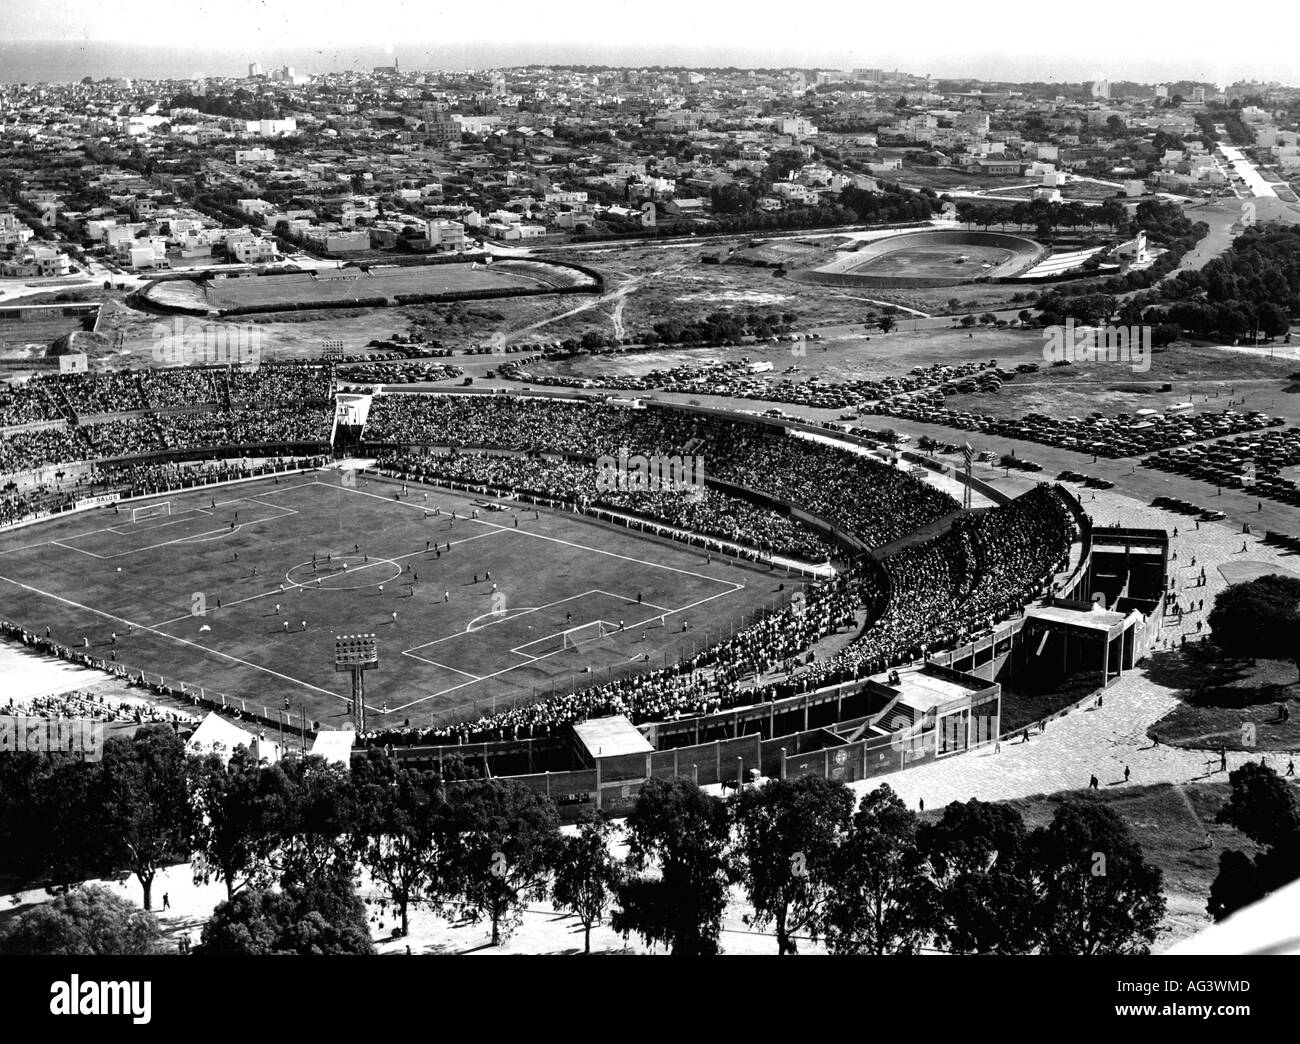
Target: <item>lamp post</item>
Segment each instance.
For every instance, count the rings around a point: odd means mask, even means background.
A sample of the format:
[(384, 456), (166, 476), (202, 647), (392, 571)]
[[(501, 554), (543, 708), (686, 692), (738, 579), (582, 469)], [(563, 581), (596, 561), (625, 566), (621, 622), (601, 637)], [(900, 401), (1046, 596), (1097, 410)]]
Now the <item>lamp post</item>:
[(335, 671), (351, 673), (352, 679), (352, 698), (356, 713), (357, 730), (360, 735), (365, 732), (366, 709), (364, 702), (364, 671), (378, 667), (377, 637), (372, 634), (335, 636)]

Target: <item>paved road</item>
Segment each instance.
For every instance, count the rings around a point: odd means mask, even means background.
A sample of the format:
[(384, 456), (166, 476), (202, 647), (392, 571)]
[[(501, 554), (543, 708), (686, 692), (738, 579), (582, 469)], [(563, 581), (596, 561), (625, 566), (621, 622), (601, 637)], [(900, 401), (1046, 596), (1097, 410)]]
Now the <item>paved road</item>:
[(1274, 188), (1268, 181), (1264, 179), (1255, 166), (1239, 148), (1220, 143), (1219, 150), (1234, 167), (1236, 172), (1245, 182), (1255, 197), (1262, 198), (1277, 198)]

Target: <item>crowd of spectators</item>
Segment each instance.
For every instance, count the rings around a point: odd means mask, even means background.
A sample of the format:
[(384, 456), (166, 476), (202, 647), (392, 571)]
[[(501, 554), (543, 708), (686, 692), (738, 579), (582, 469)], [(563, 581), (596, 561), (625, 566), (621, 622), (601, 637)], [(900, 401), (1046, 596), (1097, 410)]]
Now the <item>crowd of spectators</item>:
[[(146, 453), (162, 449), (208, 448), (221, 445), (321, 442), (329, 441), (333, 419), (330, 371), (318, 366), (266, 366), (257, 370), (181, 369), (49, 377), (0, 394), (0, 422), (11, 425), (50, 420), (64, 421), (57, 402), (62, 397), (81, 423), (8, 433), (0, 447), (0, 476), (53, 465)], [(133, 416), (85, 424), (85, 418), (130, 411)]]
[(78, 417), (142, 410), (147, 407), (135, 370), (91, 374), (72, 374), (62, 375), (52, 380)]
[(391, 395), (374, 400), (363, 438), (374, 446), (427, 445), (499, 448), (580, 455), (586, 457), (615, 456), (622, 450), (647, 456), (701, 455), (707, 475), (798, 506), (872, 546), (887, 544), (958, 509), (954, 498), (896, 468), (855, 453), (790, 435), (779, 427), (675, 409), (640, 409), (626, 406), (505, 396)]
[[(708, 713), (725, 708), (760, 703), (875, 674), (963, 641), (1022, 609), (1045, 588), (1054, 572), (1065, 565), (1076, 524), (1058, 488), (1042, 484), (1008, 504), (960, 521), (943, 534), (895, 552), (884, 562), (885, 577), (865, 566), (810, 589), (808, 595), (670, 668), (569, 693), (499, 714), (431, 730), (392, 729), (365, 738), (380, 743), (460, 743), (544, 736), (586, 718), (613, 713), (625, 713), (635, 723)], [(869, 623), (857, 638), (833, 657), (820, 660), (806, 651), (821, 637), (852, 626), (863, 609)], [(785, 677), (761, 680), (773, 668), (786, 671)], [(885, 604), (878, 616), (871, 607)]]
[(267, 366), (254, 370), (231, 369), (226, 374), (230, 405), (233, 409), (241, 406), (253, 408), (282, 407), (298, 408), (307, 403), (321, 403), (330, 399), (332, 384), (331, 372), (323, 366), (295, 364), (276, 366)]
[(63, 510), (72, 505), (74, 497), (72, 493), (43, 484), (5, 492), (0, 495), (0, 527)]
[(17, 386), (0, 386), (0, 428), (38, 422), (63, 420), (64, 416), (57, 401), (43, 382), (34, 379)]
[(79, 499), (115, 493), (124, 498), (146, 496), (184, 487), (268, 474), (298, 463), (314, 467), (323, 465), (325, 457), (282, 458), (251, 458), (163, 463), (118, 461), (97, 464), (94, 470), (54, 483), (39, 483), (0, 492), (0, 527), (52, 515), (72, 508)]
[(227, 400), (223, 371), (210, 369), (172, 368), (161, 370), (139, 370), (139, 379), (148, 407), (155, 409), (166, 409), (194, 407), (210, 403), (226, 404)]
[(635, 723), (702, 714), (752, 702), (754, 695), (740, 686), (743, 679), (791, 661), (819, 639), (840, 630), (857, 627), (857, 613), (878, 591), (857, 572), (808, 586), (788, 605), (765, 614), (757, 623), (737, 630), (733, 635), (666, 668), (614, 680), (493, 715), (432, 729), (399, 728), (370, 733), (362, 738), (369, 742), (407, 745), (418, 743), (450, 744), (551, 735), (561, 728), (593, 717), (622, 713)]
[(87, 459), (93, 455), (90, 445), (83, 432), (78, 429), (66, 427), (56, 427), (19, 431), (6, 434), (0, 442), (0, 475), (10, 474), (47, 465)]
[(6, 705), (0, 707), (0, 715), (36, 717), (51, 719), (77, 719), (98, 721), (108, 723), (117, 722), (141, 724), (160, 723), (194, 726), (198, 722), (193, 717), (143, 702), (109, 699), (93, 691), (77, 691), (39, 696), (19, 704), (11, 698)]
[(762, 551), (808, 562), (821, 562), (836, 556), (835, 547), (811, 528), (777, 511), (701, 485), (684, 489), (606, 490), (600, 488), (601, 473), (593, 464), (542, 458), (457, 452), (438, 454), (393, 454), (379, 460), (379, 466), (404, 476), (432, 481), (447, 481), (515, 495), (521, 492), (569, 504), (582, 511), (597, 506)]
[(78, 430), (84, 433), (90, 444), (94, 457), (105, 458), (147, 453), (163, 447), (164, 443), (157, 423), (151, 416), (126, 420), (112, 420), (81, 426)]
[(863, 636), (834, 659), (814, 666), (791, 680), (791, 693), (873, 674), (900, 663), (923, 659), (929, 652), (967, 641), (971, 636), (993, 627), (1000, 620), (1017, 615), (1046, 588), (1052, 576), (1067, 564), (1069, 548), (1078, 528), (1058, 487), (1041, 484), (1007, 504), (961, 519), (945, 534), (900, 550), (884, 562), (890, 581), (890, 597), (882, 615)]

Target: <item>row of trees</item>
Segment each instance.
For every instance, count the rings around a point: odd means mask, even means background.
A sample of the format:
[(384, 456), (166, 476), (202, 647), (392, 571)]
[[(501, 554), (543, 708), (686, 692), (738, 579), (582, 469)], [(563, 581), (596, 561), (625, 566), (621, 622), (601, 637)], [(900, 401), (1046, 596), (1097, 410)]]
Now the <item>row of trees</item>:
[(993, 225), (1015, 224), (1018, 228), (1033, 227), (1041, 238), (1050, 238), (1058, 228), (1092, 228), (1099, 225), (1121, 230), (1126, 227), (1127, 219), (1122, 205), (1116, 199), (1107, 199), (1099, 206), (1089, 206), (1073, 201), (1057, 203), (1036, 199), (1029, 202), (1017, 202), (1012, 204), (966, 201), (956, 202), (956, 212), (959, 220), (968, 226), (977, 225), (985, 229)]
[(1256, 331), (1270, 338), (1286, 333), (1290, 325), (1289, 317), (1300, 312), (1300, 229), (1287, 225), (1271, 225), (1265, 228), (1249, 227), (1237, 238), (1230, 249), (1198, 270), (1177, 272), (1159, 290), (1143, 298), (1154, 321), (1172, 321), (1201, 336), (1239, 337)]
[(683, 780), (645, 784), (625, 824), (626, 858), (614, 857), (614, 825), (594, 814), (574, 833), (563, 833), (551, 800), (512, 780), (470, 778), (458, 764), (439, 774), (409, 770), (377, 753), (348, 770), (309, 756), (260, 766), (242, 748), (230, 759), (188, 756), (170, 727), (145, 727), (131, 739), (112, 738), (96, 765), (19, 753), (0, 761), (0, 848), (8, 869), (63, 887), (125, 867), (139, 876), (147, 908), (159, 869), (189, 858), (197, 881), (221, 881), (228, 894), (203, 932), (200, 953), (370, 953), (370, 926), (356, 888), (359, 870), (367, 871), (404, 934), (416, 907), (489, 922), (494, 945), (519, 921), (524, 904), (546, 898), (575, 915), (587, 932), (607, 919), (615, 930), (681, 954), (717, 954), (724, 911), (739, 887), (755, 928), (775, 930), (778, 952), (795, 953), (801, 937), (824, 941), (833, 953), (911, 953), (930, 946), (961, 953), (1128, 953), (1147, 949), (1165, 911), (1159, 876), (1122, 820), (1100, 803), (1063, 803), (1050, 824), (1030, 831), (1013, 808), (974, 801), (951, 804), (937, 821), (923, 822), (884, 784), (865, 796), (859, 807), (845, 785), (819, 777), (771, 782), (726, 802)]

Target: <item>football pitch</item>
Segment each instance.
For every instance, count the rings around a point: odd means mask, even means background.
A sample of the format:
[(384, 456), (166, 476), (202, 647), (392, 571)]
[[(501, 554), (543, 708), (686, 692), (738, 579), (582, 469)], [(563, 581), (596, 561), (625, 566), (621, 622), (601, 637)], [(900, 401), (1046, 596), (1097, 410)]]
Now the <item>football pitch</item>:
[(334, 671), (334, 636), (373, 632), (378, 638), (380, 665), (366, 674), (367, 726), (437, 724), (499, 710), (569, 689), (671, 663), (753, 619), (756, 612), (787, 600), (799, 586), (783, 573), (737, 563), (573, 515), (416, 485), (331, 470), (160, 497), (47, 522), (0, 536), (0, 616), (70, 646), (184, 686), (273, 717), (286, 705), (329, 728), (349, 723), (350, 677)]

